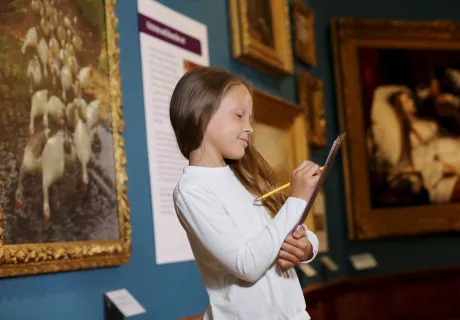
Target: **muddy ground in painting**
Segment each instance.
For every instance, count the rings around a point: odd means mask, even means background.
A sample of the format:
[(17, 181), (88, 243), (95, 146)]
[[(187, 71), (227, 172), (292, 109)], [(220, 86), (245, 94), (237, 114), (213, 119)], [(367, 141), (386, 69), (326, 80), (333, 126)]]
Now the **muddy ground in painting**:
[[(0, 2), (0, 105), (0, 222), (5, 230), (4, 239), (7, 244), (118, 239), (119, 232), (109, 93), (104, 4), (102, 0), (15, 0)], [(49, 216), (45, 212), (46, 203), (49, 203)], [(49, 190), (48, 202), (45, 196), (45, 190)], [(21, 170), (24, 178), (19, 179)], [(87, 167), (85, 176), (83, 167)]]

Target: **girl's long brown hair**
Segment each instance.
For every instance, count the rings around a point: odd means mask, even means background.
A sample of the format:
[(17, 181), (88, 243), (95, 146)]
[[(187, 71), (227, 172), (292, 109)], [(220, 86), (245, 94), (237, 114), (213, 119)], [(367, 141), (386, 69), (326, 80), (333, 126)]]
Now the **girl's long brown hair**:
[[(248, 81), (241, 77), (215, 67), (197, 67), (184, 74), (177, 84), (172, 95), (170, 105), (170, 118), (179, 148), (184, 157), (189, 159), (189, 154), (201, 145), (207, 125), (219, 107), (222, 99), (232, 88), (238, 85), (243, 85), (252, 93), (252, 86)], [(242, 159), (238, 160), (226, 160), (235, 175), (248, 191), (257, 196), (262, 195), (277, 188), (277, 179), (273, 170), (260, 154), (253, 145), (249, 145)], [(264, 205), (273, 216), (278, 212), (288, 197), (280, 191), (264, 200)]]

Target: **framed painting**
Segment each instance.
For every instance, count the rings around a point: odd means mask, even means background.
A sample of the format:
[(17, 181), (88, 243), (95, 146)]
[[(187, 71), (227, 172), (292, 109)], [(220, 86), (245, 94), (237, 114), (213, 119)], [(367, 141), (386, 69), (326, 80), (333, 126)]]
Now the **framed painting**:
[(124, 123), (122, 114), (117, 23), (114, 0), (13, 0), (0, 4), (0, 41), (2, 49), (0, 56), (0, 160), (0, 277), (6, 277), (128, 264), (131, 248), (130, 212), (126, 186), (127, 177), (124, 166), (126, 162), (123, 137)]
[[(251, 136), (251, 142), (255, 147), (267, 161), (274, 170), (279, 182), (280, 186), (290, 181), (292, 172), (303, 160), (310, 159), (310, 152), (307, 141), (307, 133), (305, 121), (305, 111), (301, 106), (287, 101), (278, 97), (273, 96), (254, 88), (253, 93), (253, 124), (254, 132)], [(310, 230), (315, 231), (314, 216), (314, 209), (312, 209), (306, 220), (307, 225)], [(290, 188), (284, 190), (285, 194), (290, 194)]]
[(315, 230), (315, 234), (317, 235), (319, 241), (319, 245), (318, 252), (320, 253), (324, 253), (329, 251), (328, 231), (327, 226), (327, 215), (325, 205), (325, 200), (324, 191), (320, 190), (315, 201), (313, 214)]
[(342, 129), (348, 133), (343, 154), (349, 226), (349, 234), (352, 239), (368, 239), (382, 237), (460, 231), (460, 111), (460, 23), (445, 21), (404, 21), (366, 20), (342, 18), (333, 21), (333, 41), (339, 106)]
[(325, 109), (324, 102), (323, 81), (313, 76), (307, 72), (299, 72), (297, 76), (297, 85), (300, 104), (306, 111), (306, 117), (309, 143), (315, 147), (325, 147), (327, 143), (326, 128)]
[(293, 62), (291, 44), (289, 12), (287, 0), (229, 0), (230, 18), (233, 58), (245, 63), (274, 77), (281, 78), (293, 74)]
[(315, 42), (314, 19), (314, 12), (305, 4), (298, 0), (294, 0), (292, 8), (292, 12), (294, 25), (294, 33), (295, 37), (294, 42), (295, 45), (294, 50), (295, 56), (312, 67), (316, 67), (316, 47)]

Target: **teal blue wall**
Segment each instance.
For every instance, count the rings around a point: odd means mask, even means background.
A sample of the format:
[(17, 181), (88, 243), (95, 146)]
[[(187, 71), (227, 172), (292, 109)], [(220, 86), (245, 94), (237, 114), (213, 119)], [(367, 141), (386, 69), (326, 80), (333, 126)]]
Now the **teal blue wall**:
[[(149, 312), (133, 319), (173, 319), (203, 311), (208, 303), (195, 263), (191, 262), (157, 266), (154, 262), (154, 251), (145, 130), (137, 17), (137, 2), (133, 0), (118, 0), (119, 31), (120, 35), (122, 87), (126, 127), (125, 138), (128, 161), (127, 165), (129, 197), (131, 203), (133, 235), (133, 250), (130, 264), (119, 268), (83, 271), (0, 280), (0, 320), (25, 319), (51, 319), (82, 320), (103, 319), (103, 307), (102, 296), (104, 292), (126, 287)], [(348, 254), (366, 251), (374, 253), (379, 263), (378, 273), (456, 264), (460, 264), (460, 237), (451, 235), (393, 239), (355, 243), (347, 241), (346, 218), (344, 209), (345, 201), (342, 186), (342, 171), (340, 166), (335, 166), (325, 188), (327, 202), (330, 254), (342, 267), (335, 276), (354, 274), (348, 264)], [(399, 4), (398, 0), (372, 2), (367, 0), (313, 0), (308, 3), (316, 12), (316, 22), (318, 67), (310, 71), (325, 81), (328, 130), (328, 137), (331, 141), (338, 133), (336, 102), (328, 32), (329, 19), (333, 17), (352, 16), (373, 18), (426, 19), (460, 19), (460, 5), (458, 0), (431, 1), (427, 0), (407, 0)], [(232, 60), (230, 50), (227, 4), (225, 0), (164, 0), (160, 2), (203, 23), (208, 26), (211, 64), (221, 66), (246, 75), (259, 88), (292, 101), (297, 101), (294, 77), (279, 81)], [(313, 158), (319, 162), (324, 161), (327, 151), (314, 151)], [(318, 281), (318, 277), (310, 280), (302, 277), (302, 284)], [(296, 70), (307, 70), (303, 65), (296, 65)], [(313, 265), (318, 266), (318, 260)]]

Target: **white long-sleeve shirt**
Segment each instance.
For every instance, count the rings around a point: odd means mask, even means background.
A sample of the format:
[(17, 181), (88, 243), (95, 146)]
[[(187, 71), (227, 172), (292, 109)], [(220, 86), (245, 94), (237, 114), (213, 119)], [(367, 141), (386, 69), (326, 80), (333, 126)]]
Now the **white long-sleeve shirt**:
[[(278, 256), (282, 243), (301, 217), (306, 205), (305, 201), (291, 196), (273, 219), (264, 206), (254, 204), (254, 195), (250, 194), (239, 181), (228, 166), (215, 168), (188, 166), (175, 189), (173, 195), (177, 215), (188, 236), (194, 256), (210, 299), (205, 315), (205, 320), (230, 320), (234, 319), (245, 320), (267, 320), (271, 319), (302, 320), (310, 319), (306, 309), (304, 298), (296, 272), (293, 268), (282, 272), (277, 263)], [(318, 249), (318, 239), (314, 233), (307, 229), (307, 236), (313, 247), (314, 255), (310, 262), (316, 257)]]

